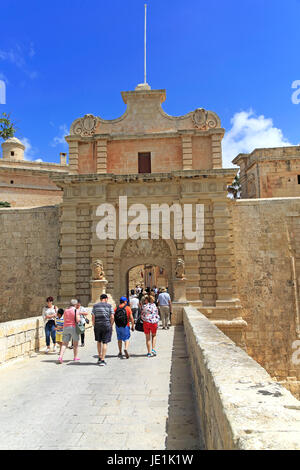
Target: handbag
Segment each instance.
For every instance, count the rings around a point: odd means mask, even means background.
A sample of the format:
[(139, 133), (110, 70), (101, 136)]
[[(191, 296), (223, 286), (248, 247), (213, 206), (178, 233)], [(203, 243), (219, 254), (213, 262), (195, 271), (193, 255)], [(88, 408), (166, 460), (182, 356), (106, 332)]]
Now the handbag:
[(76, 320), (76, 308), (75, 311), (75, 329), (77, 334), (80, 335), (84, 333), (85, 331), (85, 327), (81, 322), (77, 323)]
[(137, 331), (144, 332), (143, 324), (143, 320), (142, 320), (140, 315), (137, 319), (135, 327), (136, 332)]

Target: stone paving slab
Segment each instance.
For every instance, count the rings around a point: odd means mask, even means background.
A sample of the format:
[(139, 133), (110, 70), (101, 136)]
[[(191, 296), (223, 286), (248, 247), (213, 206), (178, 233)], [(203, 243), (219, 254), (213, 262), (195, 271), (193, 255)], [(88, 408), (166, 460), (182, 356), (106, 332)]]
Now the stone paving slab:
[(57, 363), (57, 354), (51, 353), (47, 355), (42, 352), (35, 357), (0, 368), (0, 449), (81, 449), (132, 450), (201, 449), (199, 433), (197, 426), (194, 399), (192, 392), (191, 378), (184, 338), (183, 327), (175, 327), (168, 331), (159, 329), (157, 347), (158, 357), (146, 358), (145, 338), (143, 333), (134, 332), (130, 346), (131, 359), (119, 359), (115, 332), (108, 349), (107, 366), (102, 368), (97, 365), (96, 343), (94, 341), (92, 329), (86, 332), (86, 346), (79, 349), (80, 363), (72, 362), (73, 351), (67, 349), (62, 366)]

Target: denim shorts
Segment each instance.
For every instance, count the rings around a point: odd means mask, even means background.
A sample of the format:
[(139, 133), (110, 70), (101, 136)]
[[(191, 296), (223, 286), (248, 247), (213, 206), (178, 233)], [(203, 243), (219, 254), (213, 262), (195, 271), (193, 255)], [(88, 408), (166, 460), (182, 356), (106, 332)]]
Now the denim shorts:
[(130, 339), (130, 328), (129, 326), (123, 327), (118, 327), (116, 326), (117, 339), (120, 341), (126, 341)]

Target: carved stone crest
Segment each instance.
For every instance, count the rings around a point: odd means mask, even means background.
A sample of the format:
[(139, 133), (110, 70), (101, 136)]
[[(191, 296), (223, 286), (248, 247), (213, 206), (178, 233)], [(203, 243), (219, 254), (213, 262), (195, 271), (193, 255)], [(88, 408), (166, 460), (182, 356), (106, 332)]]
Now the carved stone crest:
[(103, 263), (102, 261), (98, 259), (99, 260), (95, 260), (93, 264), (93, 280), (101, 280), (105, 279), (105, 275), (104, 270)]
[(92, 115), (92, 114), (88, 114), (81, 118), (78, 119), (72, 124), (71, 129), (71, 134), (73, 134), (83, 136), (92, 136), (95, 132), (96, 127), (99, 121), (99, 118)]
[(146, 256), (157, 257), (161, 257), (165, 258), (170, 256), (170, 250), (166, 242), (162, 240), (142, 239), (135, 240), (129, 239), (126, 243), (122, 251), (122, 257), (141, 257)]
[(185, 264), (183, 259), (179, 258), (177, 260), (176, 266), (175, 275), (177, 279), (183, 279), (185, 276)]
[(207, 111), (203, 108), (197, 108), (194, 112), (192, 116), (192, 119), (195, 127), (200, 129), (205, 130), (209, 128), (216, 128), (218, 123), (216, 118), (212, 112)]

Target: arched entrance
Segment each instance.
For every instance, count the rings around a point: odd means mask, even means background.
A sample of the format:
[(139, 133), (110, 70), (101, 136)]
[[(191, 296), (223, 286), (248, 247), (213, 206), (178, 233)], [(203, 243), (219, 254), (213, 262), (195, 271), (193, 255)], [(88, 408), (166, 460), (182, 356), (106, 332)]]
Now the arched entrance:
[(142, 287), (143, 289), (147, 288), (160, 287), (168, 287), (168, 272), (163, 267), (152, 264), (140, 264), (142, 265), (135, 266), (130, 269), (127, 274), (127, 294), (138, 286)]
[(127, 295), (128, 285), (128, 274), (131, 269), (137, 266), (157, 266), (164, 270), (168, 275), (168, 285), (170, 294), (173, 295), (173, 289), (172, 280), (174, 277), (176, 262), (176, 248), (175, 243), (171, 240), (166, 240), (160, 239), (156, 240), (148, 239), (141, 239), (135, 240), (130, 239), (126, 240), (119, 240), (116, 245), (114, 253), (114, 286), (113, 295), (116, 299), (123, 295)]

